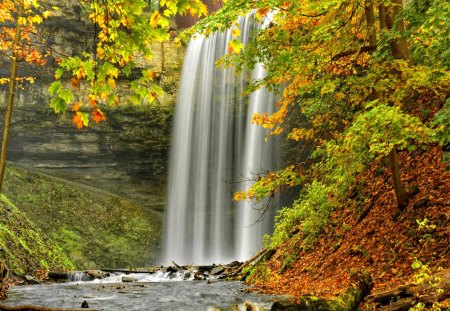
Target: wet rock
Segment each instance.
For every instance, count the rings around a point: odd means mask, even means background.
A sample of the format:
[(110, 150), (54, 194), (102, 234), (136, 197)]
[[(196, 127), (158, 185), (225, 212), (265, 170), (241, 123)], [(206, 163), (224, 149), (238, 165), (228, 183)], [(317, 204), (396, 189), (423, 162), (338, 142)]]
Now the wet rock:
[(33, 277), (29, 275), (25, 275), (24, 278), (25, 281), (29, 284), (40, 284), (40, 282)]
[(137, 279), (130, 277), (125, 276), (123, 277), (122, 278), (122, 282), (127, 283), (132, 282), (136, 282), (137, 280)]
[(103, 279), (110, 276), (110, 274), (111, 273), (98, 270), (89, 270), (85, 272), (87, 275), (94, 279)]
[(64, 272), (53, 271), (49, 271), (48, 274), (48, 276), (49, 280), (58, 281), (64, 280), (68, 280), (70, 277), (68, 273)]
[(206, 280), (206, 276), (200, 272), (198, 270), (196, 273), (195, 271), (194, 278), (196, 280)]
[(257, 311), (261, 309), (259, 308), (254, 304), (250, 302), (244, 302), (243, 306), (243, 310), (246, 311)]
[(190, 271), (186, 271), (188, 272), (185, 272), (183, 276), (183, 280), (189, 280), (191, 278), (192, 274)]
[(84, 300), (81, 305), (81, 308), (89, 308), (89, 305), (87, 301), (85, 300)]
[(216, 275), (220, 274), (224, 272), (226, 268), (226, 266), (217, 266), (213, 268), (210, 272), (211, 275)]
[(167, 267), (167, 272), (174, 273), (178, 272), (180, 269), (176, 267), (172, 266), (168, 266), (170, 267)]

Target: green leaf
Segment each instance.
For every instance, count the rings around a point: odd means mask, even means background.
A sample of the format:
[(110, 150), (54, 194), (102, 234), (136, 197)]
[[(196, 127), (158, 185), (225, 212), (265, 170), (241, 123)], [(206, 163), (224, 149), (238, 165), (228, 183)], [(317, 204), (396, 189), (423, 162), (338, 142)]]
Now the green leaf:
[(60, 81), (56, 81), (51, 84), (51, 85), (48, 89), (49, 92), (51, 96), (54, 96), (59, 93), (59, 92), (62, 88), (62, 85)]
[(64, 69), (62, 68), (57, 68), (55, 72), (55, 79), (60, 79), (62, 76), (64, 72)]
[(74, 99), (74, 96), (72, 92), (68, 89), (62, 89), (59, 94), (59, 97), (63, 100), (64, 100), (67, 105), (71, 103)]
[(51, 100), (50, 107), (54, 109), (55, 113), (58, 113), (65, 112), (67, 108), (67, 104), (66, 103), (62, 98), (58, 97), (55, 97)]

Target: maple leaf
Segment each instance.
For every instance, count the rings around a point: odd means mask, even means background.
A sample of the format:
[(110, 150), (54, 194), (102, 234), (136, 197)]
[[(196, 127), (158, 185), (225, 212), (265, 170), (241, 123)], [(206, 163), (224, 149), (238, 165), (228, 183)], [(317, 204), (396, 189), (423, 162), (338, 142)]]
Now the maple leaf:
[(72, 123), (76, 125), (79, 128), (77, 129), (81, 129), (83, 126), (83, 120), (82, 122), (81, 114), (78, 112), (77, 112), (73, 115), (72, 119)]
[(78, 88), (80, 87), (80, 83), (79, 79), (75, 78), (77, 77), (72, 77), (71, 79), (71, 83), (72, 87), (77, 89)]
[(228, 45), (228, 50), (232, 55), (232, 53), (239, 54), (240, 54), (241, 51), (243, 47), (243, 43), (236, 39), (233, 40), (231, 40)]
[(99, 109), (97, 109), (92, 112), (94, 120), (94, 121), (98, 124), (101, 120), (106, 121), (106, 117), (102, 111)]
[(152, 15), (150, 19), (150, 23), (153, 28), (157, 28), (159, 21), (161, 17), (160, 13), (157, 11), (155, 11)]
[(73, 106), (72, 111), (77, 112), (82, 105), (82, 103), (83, 102), (79, 101)]
[(263, 16), (264, 17), (269, 13), (270, 9), (269, 7), (265, 8), (259, 8), (256, 12), (256, 16), (258, 20), (262, 20)]
[(232, 36), (235, 37), (239, 37), (241, 34), (241, 32), (239, 28), (234, 28), (232, 31)]

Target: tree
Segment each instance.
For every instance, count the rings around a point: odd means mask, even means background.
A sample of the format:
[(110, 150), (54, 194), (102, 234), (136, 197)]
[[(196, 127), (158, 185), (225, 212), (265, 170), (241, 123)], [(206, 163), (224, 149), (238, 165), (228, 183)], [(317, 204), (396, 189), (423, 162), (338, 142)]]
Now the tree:
[[(393, 185), (399, 208), (405, 208), (407, 201), (401, 180), (396, 150), (413, 149), (430, 141), (435, 134), (423, 121), (427, 121), (416, 104), (418, 100), (425, 101), (429, 92), (436, 94), (428, 102), (430, 110), (435, 111), (443, 106), (449, 86), (448, 66), (434, 63), (420, 57), (419, 53), (437, 55), (437, 51), (445, 51), (448, 20), (448, 4), (429, 0), (427, 6), (420, 6), (425, 13), (418, 14), (415, 0), (405, 10), (401, 0), (361, 0), (255, 1), (229, 0), (221, 11), (204, 19), (188, 35), (195, 31), (205, 34), (232, 26), (240, 13), (254, 11), (256, 17), (268, 26), (256, 33), (254, 41), (242, 48), (235, 42), (231, 43), (229, 55), (224, 56), (222, 64), (240, 69), (254, 66), (256, 61), (264, 62), (268, 76), (251, 84), (250, 91), (263, 86), (272, 90), (283, 88), (277, 111), (271, 115), (262, 113), (254, 116), (252, 122), (272, 130), (272, 135), (282, 135), (294, 145), (295, 150), (286, 169), (259, 177), (248, 191), (236, 194), (234, 198), (258, 200), (290, 186), (300, 184), (305, 188), (295, 206), (300, 206), (315, 194), (318, 183), (326, 185), (328, 195), (319, 196), (336, 204), (336, 196), (343, 197), (354, 178), (376, 159), (388, 157), (391, 163)], [(314, 207), (307, 207), (312, 214)]]
[(4, 0), (0, 5), (0, 22), (2, 25), (2, 32), (0, 36), (0, 52), (4, 52), (4, 62), (10, 62), (10, 73), (9, 78), (4, 78), (0, 79), (0, 84), (9, 83), (9, 88), (3, 130), (0, 158), (0, 193), (2, 188), (6, 164), (8, 141), (10, 133), (10, 126), (16, 88), (17, 83), (34, 82), (34, 78), (27, 76), (18, 76), (19, 63), (24, 62), (32, 66), (36, 65), (41, 66), (45, 64), (48, 54), (42, 51), (42, 47), (35, 43), (37, 39), (34, 34), (37, 33), (36, 26), (51, 14), (48, 10), (40, 13), (35, 13), (41, 8), (37, 0), (33, 1), (22, 0), (16, 1), (10, 1)]
[[(156, 73), (148, 69), (140, 69), (137, 63), (141, 60), (151, 60), (152, 56), (151, 45), (158, 42), (163, 42), (170, 39), (170, 21), (177, 14), (188, 14), (201, 16), (207, 14), (207, 7), (199, 0), (159, 0), (160, 10), (156, 10), (150, 1), (139, 0), (125, 1), (117, 0), (96, 1), (84, 0), (80, 2), (84, 7), (95, 30), (94, 46), (92, 51), (87, 51), (81, 55), (66, 58), (62, 60), (55, 74), (56, 81), (50, 86), (49, 90), (52, 97), (51, 106), (57, 113), (66, 111), (68, 107), (72, 107), (73, 115), (72, 121), (80, 128), (89, 125), (89, 110), (95, 122), (107, 119), (98, 104), (117, 105), (122, 101), (117, 93), (117, 81), (121, 79), (131, 79), (129, 86), (131, 94), (129, 98), (132, 104), (152, 104), (163, 91), (154, 81)], [(85, 97), (73, 91), (81, 86), (86, 87), (88, 95)], [(64, 83), (69, 79), (71, 84)]]

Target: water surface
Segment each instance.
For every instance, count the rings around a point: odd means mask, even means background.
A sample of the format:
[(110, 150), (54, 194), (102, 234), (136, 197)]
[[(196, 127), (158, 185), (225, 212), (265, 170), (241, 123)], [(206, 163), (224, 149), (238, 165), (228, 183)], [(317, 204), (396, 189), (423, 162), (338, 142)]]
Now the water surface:
[(143, 275), (128, 275), (136, 278), (140, 281), (129, 283), (122, 283), (120, 274), (107, 279), (88, 282), (73, 282), (57, 284), (18, 286), (11, 288), (9, 298), (4, 302), (9, 305), (16, 305), (31, 304), (49, 307), (68, 308), (80, 308), (83, 301), (87, 301), (91, 309), (114, 311), (155, 310), (207, 310), (228, 309), (234, 305), (240, 305), (240, 309), (243, 310), (242, 303), (247, 302), (252, 302), (269, 310), (272, 302), (277, 297), (273, 296), (250, 294), (241, 291), (246, 287), (240, 282), (220, 281), (216, 280), (211, 282), (192, 280), (183, 281), (173, 280), (156, 280), (157, 276)]

